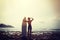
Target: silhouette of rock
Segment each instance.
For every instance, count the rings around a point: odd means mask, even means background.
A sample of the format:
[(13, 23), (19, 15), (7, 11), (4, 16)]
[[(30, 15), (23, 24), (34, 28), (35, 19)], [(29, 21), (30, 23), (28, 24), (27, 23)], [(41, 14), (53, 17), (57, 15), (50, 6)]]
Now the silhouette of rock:
[(60, 29), (51, 29), (54, 30), (60, 30)]
[(12, 27), (14, 26), (4, 24), (0, 24), (0, 27)]

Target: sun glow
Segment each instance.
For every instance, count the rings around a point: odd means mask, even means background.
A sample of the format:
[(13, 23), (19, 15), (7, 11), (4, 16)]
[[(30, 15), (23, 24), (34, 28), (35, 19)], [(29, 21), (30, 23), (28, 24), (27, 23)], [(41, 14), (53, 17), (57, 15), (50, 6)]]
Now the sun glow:
[[(1, 8), (4, 8), (2, 14), (1, 12), (2, 17), (1, 15), (1, 21), (0, 19), (1, 23), (9, 24), (15, 27), (16, 30), (20, 30), (21, 32), (22, 19), (25, 17), (30, 17), (34, 18), (34, 19), (33, 23), (32, 21), (33, 31), (34, 31), (38, 30), (36, 31), (40, 30), (44, 30), (48, 29), (53, 28), (57, 25), (53, 25), (55, 24), (56, 16), (54, 13), (52, 6), (49, 1), (50, 0), (6, 0), (4, 4), (4, 7)], [(2, 0), (2, 2), (3, 2), (3, 1)], [(53, 26), (53, 27), (52, 28), (52, 26)]]

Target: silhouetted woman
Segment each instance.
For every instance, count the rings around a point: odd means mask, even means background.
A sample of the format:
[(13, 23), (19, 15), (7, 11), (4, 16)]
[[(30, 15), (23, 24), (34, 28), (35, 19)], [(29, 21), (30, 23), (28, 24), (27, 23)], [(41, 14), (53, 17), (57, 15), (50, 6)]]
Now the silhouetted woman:
[(27, 30), (26, 32), (27, 28), (26, 17), (24, 17), (22, 24), (22, 36), (26, 36), (26, 34)]

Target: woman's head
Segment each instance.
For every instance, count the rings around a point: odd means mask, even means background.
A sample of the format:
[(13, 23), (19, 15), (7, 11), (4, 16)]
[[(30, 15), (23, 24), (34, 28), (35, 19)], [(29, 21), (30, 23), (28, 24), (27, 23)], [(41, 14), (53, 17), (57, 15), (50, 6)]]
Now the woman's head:
[(26, 19), (26, 17), (24, 17), (23, 21), (27, 20)]

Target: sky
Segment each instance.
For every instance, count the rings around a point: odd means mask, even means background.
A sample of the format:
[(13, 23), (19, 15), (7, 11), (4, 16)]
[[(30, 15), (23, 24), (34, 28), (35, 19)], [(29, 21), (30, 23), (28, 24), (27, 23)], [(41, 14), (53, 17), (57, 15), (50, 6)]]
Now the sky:
[[(57, 24), (59, 24), (60, 21), (60, 15), (59, 15), (60, 13), (59, 13), (60, 11), (59, 11), (59, 6), (60, 4), (59, 4), (59, 0), (0, 0), (0, 23), (4, 23), (5, 24), (11, 25), (14, 26), (14, 28), (12, 28), (12, 30), (21, 31), (21, 28), (22, 26), (21, 25), (22, 25), (22, 21), (24, 17), (27, 17), (28, 18), (28, 17), (31, 17), (34, 18), (34, 21), (32, 22), (32, 29), (33, 29), (33, 31), (49, 30), (49, 29), (54, 29), (55, 28), (56, 29), (56, 28), (60, 28), (60, 25), (59, 26)], [(5, 28), (9, 30), (11, 30), (10, 28)], [(57, 26), (58, 26), (58, 27)]]

